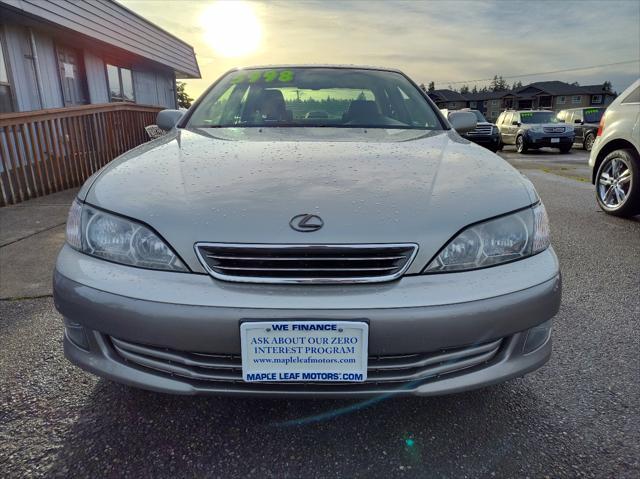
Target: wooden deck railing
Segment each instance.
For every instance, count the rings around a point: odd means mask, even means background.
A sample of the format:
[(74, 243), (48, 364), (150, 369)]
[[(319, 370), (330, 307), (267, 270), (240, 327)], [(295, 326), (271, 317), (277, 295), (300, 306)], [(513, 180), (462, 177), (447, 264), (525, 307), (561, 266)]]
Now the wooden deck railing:
[(0, 114), (0, 206), (18, 203), (25, 200), (81, 185), (90, 175), (122, 153), (149, 140), (144, 127), (154, 123), (160, 107), (120, 103), (111, 103), (22, 113)]

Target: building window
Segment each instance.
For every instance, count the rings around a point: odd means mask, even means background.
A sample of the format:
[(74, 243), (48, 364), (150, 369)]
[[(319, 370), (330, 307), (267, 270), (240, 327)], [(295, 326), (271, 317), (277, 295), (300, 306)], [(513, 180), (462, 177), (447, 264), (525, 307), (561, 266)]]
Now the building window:
[(0, 113), (13, 112), (12, 95), (9, 80), (8, 69), (5, 62), (4, 49), (4, 45), (2, 37), (0, 35)]
[(592, 98), (592, 104), (602, 104), (602, 95), (593, 95)]
[(112, 102), (123, 101), (135, 102), (134, 90), (133, 86), (132, 73), (130, 69), (107, 64), (107, 75), (110, 95), (110, 99)]
[(565, 104), (566, 100), (566, 97), (564, 96), (559, 96), (558, 99), (558, 104)]
[(499, 100), (492, 100), (491, 103), (492, 106), (498, 106), (499, 104)]
[(579, 95), (575, 95), (577, 96), (572, 96), (572, 104), (580, 104), (581, 102), (581, 98), (583, 98)]
[(456, 104), (455, 102), (452, 102), (448, 104), (448, 108), (451, 109), (455, 109), (457, 105)]
[(477, 102), (473, 101), (471, 101), (469, 105), (471, 109), (472, 108), (474, 109), (477, 108)]

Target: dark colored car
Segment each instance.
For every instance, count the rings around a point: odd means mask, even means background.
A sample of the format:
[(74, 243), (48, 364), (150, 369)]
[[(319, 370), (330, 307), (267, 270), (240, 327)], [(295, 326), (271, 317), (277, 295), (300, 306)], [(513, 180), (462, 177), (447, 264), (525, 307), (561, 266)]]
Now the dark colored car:
[[(455, 111), (468, 111), (472, 113), (476, 116), (477, 120), (476, 128), (465, 133), (460, 134), (466, 139), (482, 146), (494, 152), (500, 150), (502, 145), (500, 132), (495, 124), (488, 122), (481, 112), (477, 110), (464, 109)], [(449, 111), (443, 108), (442, 112), (448, 116)]]
[(575, 143), (581, 144), (586, 151), (591, 151), (595, 139), (597, 134), (599, 123), (607, 107), (590, 107), (588, 108), (578, 108), (561, 110), (557, 115), (558, 121), (573, 125), (575, 133)]
[(496, 123), (501, 135), (503, 145), (515, 145), (518, 153), (524, 153), (529, 149), (536, 149), (544, 147), (558, 148), (561, 153), (568, 153), (573, 145), (575, 136), (573, 125), (559, 122), (555, 113), (547, 110), (509, 110), (501, 113)]

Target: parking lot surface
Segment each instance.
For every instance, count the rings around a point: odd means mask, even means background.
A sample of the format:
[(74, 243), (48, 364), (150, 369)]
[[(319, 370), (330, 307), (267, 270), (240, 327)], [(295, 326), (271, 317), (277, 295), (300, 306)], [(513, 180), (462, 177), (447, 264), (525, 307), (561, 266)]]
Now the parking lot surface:
[(509, 149), (501, 154), (533, 181), (549, 212), (554, 246), (561, 262), (564, 282), (563, 304), (554, 324), (554, 354), (549, 364), (528, 376), (487, 389), (445, 397), (401, 399), (382, 398), (363, 402), (328, 400), (272, 400), (210, 397), (177, 397), (136, 390), (93, 377), (69, 364), (63, 357), (61, 344), (62, 324), (49, 296), (0, 300), (0, 469), (5, 477), (61, 476), (198, 477), (640, 477), (640, 363), (637, 332), (640, 318), (640, 218), (628, 220), (607, 216), (598, 209), (586, 167), (586, 153), (578, 149), (562, 156), (551, 150), (519, 155)]

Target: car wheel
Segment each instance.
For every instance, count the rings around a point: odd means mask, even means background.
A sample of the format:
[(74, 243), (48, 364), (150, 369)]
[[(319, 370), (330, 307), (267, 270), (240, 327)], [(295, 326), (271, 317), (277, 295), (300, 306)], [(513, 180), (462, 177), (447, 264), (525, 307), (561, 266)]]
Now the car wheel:
[(583, 144), (583, 149), (587, 151), (591, 151), (593, 144), (595, 140), (595, 137), (593, 133), (589, 133), (585, 138)]
[(567, 146), (564, 146), (559, 148), (561, 154), (568, 154), (572, 147), (571, 145)]
[(640, 161), (635, 153), (629, 149), (620, 149), (612, 152), (605, 157), (597, 171), (596, 180), (596, 198), (601, 209), (609, 214), (617, 216), (631, 216), (640, 212)]
[(516, 148), (517, 152), (522, 154), (527, 152), (528, 148), (525, 141), (524, 136), (520, 135), (516, 137)]
[(499, 141), (495, 149), (496, 153), (497, 151), (501, 151), (503, 150), (504, 144), (503, 145), (502, 141)]

